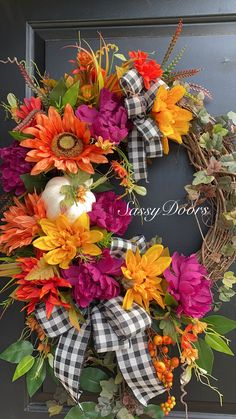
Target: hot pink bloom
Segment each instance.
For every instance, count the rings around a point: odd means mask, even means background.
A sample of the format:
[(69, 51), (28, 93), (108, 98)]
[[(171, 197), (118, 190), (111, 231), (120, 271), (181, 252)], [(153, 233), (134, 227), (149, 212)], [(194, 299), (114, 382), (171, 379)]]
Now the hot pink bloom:
[(177, 252), (174, 252), (172, 259), (172, 266), (164, 272), (164, 276), (168, 283), (169, 283), (168, 292), (175, 298), (179, 305), (177, 309), (177, 314), (182, 314), (196, 318), (201, 318), (212, 309), (211, 308), (213, 299), (212, 297), (211, 290), (212, 282), (207, 278), (208, 274), (206, 268), (198, 262), (196, 255), (192, 255), (188, 257), (181, 255)]
[(96, 195), (96, 201), (93, 205), (92, 210), (89, 214), (91, 223), (96, 225), (109, 231), (119, 235), (123, 235), (127, 229), (131, 221), (131, 216), (127, 210), (126, 202), (120, 199), (117, 199), (118, 197), (113, 191), (107, 191)]
[(119, 295), (120, 290), (119, 283), (114, 278), (114, 276), (121, 276), (121, 266), (124, 261), (113, 258), (110, 254), (109, 249), (104, 249), (102, 257), (98, 262), (81, 263), (77, 266), (72, 266), (65, 270), (63, 270), (63, 275), (73, 287), (73, 291), (74, 297), (79, 306), (83, 308), (88, 307), (93, 300), (109, 300)]
[(22, 174), (25, 174), (30, 172), (32, 168), (32, 164), (25, 161), (27, 151), (21, 147), (20, 147), (18, 142), (14, 141), (11, 145), (0, 149), (0, 158), (2, 159), (1, 166), (1, 171), (0, 176), (4, 192), (10, 192), (14, 193), (18, 196), (25, 192), (25, 187), (21, 177)]

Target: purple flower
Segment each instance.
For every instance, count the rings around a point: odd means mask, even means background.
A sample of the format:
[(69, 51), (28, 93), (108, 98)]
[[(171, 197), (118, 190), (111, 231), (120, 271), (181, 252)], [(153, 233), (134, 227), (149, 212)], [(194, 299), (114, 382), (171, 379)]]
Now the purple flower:
[(86, 263), (82, 262), (77, 266), (74, 265), (63, 271), (63, 275), (70, 283), (73, 287), (73, 291), (74, 297), (79, 306), (83, 308), (88, 307), (91, 302), (95, 300), (109, 300), (119, 295), (120, 291), (120, 287), (118, 282), (112, 277), (121, 275), (121, 266), (124, 261), (113, 258), (110, 254), (109, 249), (103, 250), (102, 258), (97, 262), (88, 262)]
[(91, 134), (96, 138), (100, 136), (105, 140), (109, 140), (114, 143), (118, 144), (128, 135), (128, 131), (130, 127), (130, 123), (128, 120), (127, 111), (122, 104), (122, 100), (115, 94), (111, 92), (107, 89), (103, 88), (100, 93), (99, 110), (97, 110), (86, 105), (79, 106), (75, 113), (78, 118), (83, 121), (88, 123), (90, 126)]
[(192, 255), (188, 257), (181, 255), (177, 252), (174, 252), (172, 259), (172, 269), (168, 268), (164, 273), (165, 278), (169, 284), (168, 288), (168, 292), (175, 298), (179, 305), (177, 309), (177, 313), (197, 318), (201, 318), (208, 312), (211, 310), (213, 298), (212, 297), (211, 290), (212, 282), (207, 278), (208, 274), (206, 268), (198, 262), (196, 255)]
[(19, 146), (17, 142), (13, 142), (10, 146), (6, 147), (0, 149), (0, 158), (2, 159), (1, 168), (1, 179), (4, 192), (13, 192), (17, 195), (20, 195), (25, 192), (24, 184), (20, 177), (20, 175), (30, 172), (32, 168), (32, 164), (25, 161), (25, 157), (27, 153), (27, 150)]
[(123, 235), (127, 229), (129, 224), (131, 221), (131, 216), (127, 210), (126, 202), (121, 200), (122, 199), (117, 199), (117, 195), (111, 191), (96, 194), (96, 201), (92, 207), (92, 211), (88, 213), (90, 217), (91, 223), (99, 226), (106, 229), (111, 232), (121, 235)]

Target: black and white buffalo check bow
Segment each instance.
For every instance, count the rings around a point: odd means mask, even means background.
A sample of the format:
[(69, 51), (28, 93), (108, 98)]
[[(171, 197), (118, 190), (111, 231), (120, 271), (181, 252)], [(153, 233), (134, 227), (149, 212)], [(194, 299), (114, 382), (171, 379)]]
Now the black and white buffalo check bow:
[(68, 313), (64, 308), (55, 307), (49, 320), (46, 316), (46, 311), (44, 306), (39, 307), (36, 312), (36, 317), (47, 335), (52, 338), (59, 337), (59, 341), (55, 352), (54, 363), (54, 372), (57, 378), (58, 378), (74, 400), (78, 403), (81, 394), (80, 385), (80, 376), (89, 340), (92, 333), (97, 352), (115, 351), (120, 370), (125, 380), (135, 396), (141, 404), (146, 405), (149, 400), (165, 391), (157, 377), (148, 350), (148, 341), (145, 330), (151, 326), (151, 319), (144, 309), (134, 303), (132, 311), (126, 311), (121, 307), (122, 297), (117, 297), (102, 303), (92, 309), (89, 317), (82, 326), (80, 332), (70, 325)]
[(142, 235), (138, 235), (140, 236), (136, 236), (129, 240), (124, 239), (119, 237), (113, 237), (111, 243), (111, 249), (110, 251), (113, 257), (124, 258), (127, 251), (127, 250), (131, 250), (135, 253), (137, 249), (138, 248), (141, 254), (145, 252), (147, 249), (146, 241), (144, 236)]
[(142, 77), (137, 71), (136, 69), (130, 69), (120, 80), (120, 84), (126, 96), (125, 102), (125, 106), (128, 114), (128, 118), (133, 121), (133, 128), (129, 135), (128, 142), (128, 151), (129, 159), (133, 166), (135, 180), (146, 179), (147, 181), (147, 158), (162, 157), (163, 155), (163, 149), (161, 141), (161, 134), (155, 122), (152, 118), (148, 116), (150, 112), (154, 102), (158, 88), (165, 83), (161, 80), (160, 80), (153, 84), (149, 90), (145, 89)]

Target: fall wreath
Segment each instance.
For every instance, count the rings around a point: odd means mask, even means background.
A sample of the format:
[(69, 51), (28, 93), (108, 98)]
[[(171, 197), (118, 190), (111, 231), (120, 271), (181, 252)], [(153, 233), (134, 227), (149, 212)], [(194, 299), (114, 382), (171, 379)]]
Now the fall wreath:
[[(171, 60), (172, 53), (182, 28), (180, 21), (161, 65), (144, 51), (130, 51), (128, 60), (114, 44), (107, 44), (100, 36), (100, 48), (95, 52), (85, 41), (76, 45), (77, 53), (70, 72), (57, 81), (40, 73), (35, 64), (36, 76), (31, 76), (25, 62), (8, 58), (7, 63), (16, 64), (34, 95), (21, 102), (10, 92), (3, 106), (15, 124), (10, 134), (14, 140), (13, 144), (0, 149), (2, 186), (5, 193), (2, 197), (2, 217), (0, 240), (1, 257), (0, 276), (8, 279), (1, 289), (3, 314), (14, 302), (22, 302), (25, 313), (25, 327), (18, 340), (0, 354), (0, 358), (16, 364), (13, 381), (25, 375), (29, 397), (33, 396), (42, 386), (49, 369), (61, 388), (47, 404), (50, 415), (59, 414), (66, 407), (66, 419), (91, 418), (136, 418), (144, 414), (159, 418), (169, 414), (176, 402), (171, 392), (176, 369), (182, 368), (180, 382), (185, 413), (188, 417), (185, 385), (191, 380), (192, 372), (204, 384), (221, 394), (211, 383), (214, 350), (233, 355), (225, 335), (236, 327), (236, 321), (216, 314), (205, 316), (212, 310), (216, 311), (235, 294), (233, 286), (236, 282), (235, 274), (228, 270), (235, 258), (235, 204), (236, 200), (235, 187), (236, 166), (235, 135), (236, 114), (232, 112), (220, 117), (211, 117), (204, 106), (204, 98), (211, 95), (204, 87), (182, 80), (197, 73), (199, 69), (174, 70), (183, 54), (183, 49)], [(146, 240), (144, 236), (123, 238), (132, 217), (126, 210), (124, 197), (130, 194), (138, 206), (137, 196), (149, 192), (137, 182), (148, 177), (148, 160), (168, 154), (170, 140), (183, 144), (196, 171), (192, 184), (186, 186), (186, 206), (196, 207), (205, 201), (211, 201), (214, 211), (214, 222), (203, 239), (202, 248), (195, 254), (185, 256), (176, 252), (170, 256), (168, 248), (155, 239)], [(112, 190), (112, 178), (116, 178), (125, 191), (119, 195)], [(160, 405), (147, 402), (160, 395)], [(91, 401), (84, 401), (82, 392), (89, 392)]]

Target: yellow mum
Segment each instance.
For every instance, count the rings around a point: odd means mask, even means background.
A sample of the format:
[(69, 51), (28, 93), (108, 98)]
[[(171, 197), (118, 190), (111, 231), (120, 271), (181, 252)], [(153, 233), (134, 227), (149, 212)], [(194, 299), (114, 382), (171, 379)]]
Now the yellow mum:
[(138, 249), (135, 255), (131, 250), (127, 250), (125, 266), (121, 268), (125, 278), (123, 282), (125, 287), (128, 288), (123, 303), (123, 308), (127, 310), (131, 309), (134, 302), (144, 307), (146, 311), (149, 311), (149, 305), (152, 300), (155, 300), (160, 306), (164, 308), (163, 296), (164, 294), (161, 285), (162, 278), (160, 276), (169, 266), (171, 262), (171, 257), (167, 256), (164, 256), (164, 249), (162, 245), (153, 245), (142, 257)]
[(192, 114), (191, 112), (176, 105), (179, 100), (182, 99), (186, 92), (186, 90), (183, 86), (177, 85), (170, 89), (166, 89), (165, 86), (161, 86), (158, 90), (156, 98), (153, 106), (152, 111), (153, 116), (159, 127), (159, 128), (163, 135), (163, 143), (164, 153), (167, 154), (169, 153), (169, 148), (168, 139), (173, 140), (180, 144), (182, 143), (182, 135), (186, 135), (189, 130), (189, 122), (192, 118)]
[(37, 248), (47, 252), (44, 256), (47, 263), (51, 265), (59, 265), (62, 269), (67, 269), (72, 259), (79, 253), (95, 256), (99, 255), (101, 251), (99, 247), (95, 243), (99, 241), (103, 238), (103, 233), (97, 230), (90, 230), (90, 223), (88, 214), (84, 213), (71, 224), (65, 215), (60, 215), (53, 221), (46, 219), (42, 219), (40, 222), (41, 227), (45, 235), (37, 239), (32, 244)]

